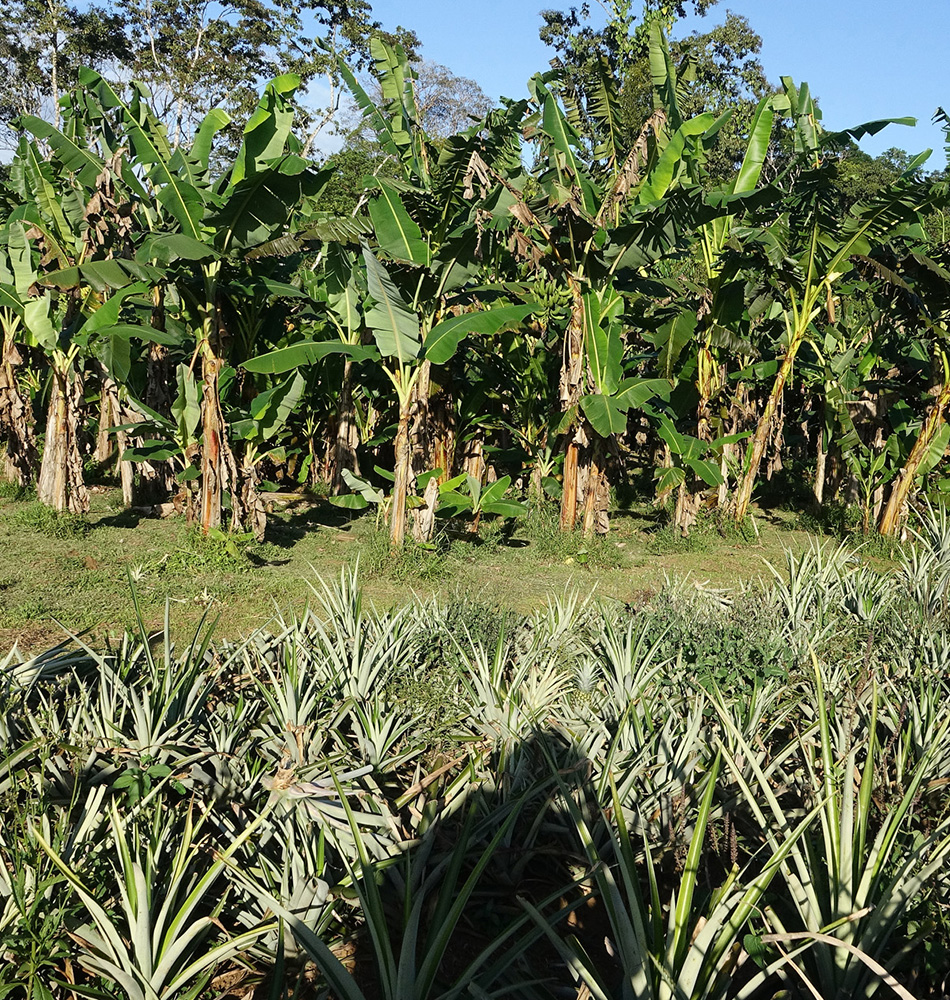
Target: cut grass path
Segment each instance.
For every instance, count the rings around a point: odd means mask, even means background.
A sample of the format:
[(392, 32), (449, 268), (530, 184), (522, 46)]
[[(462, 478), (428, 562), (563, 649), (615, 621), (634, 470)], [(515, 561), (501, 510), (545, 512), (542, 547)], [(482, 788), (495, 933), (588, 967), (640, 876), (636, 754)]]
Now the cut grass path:
[[(656, 527), (656, 513), (648, 507), (615, 515), (611, 535), (587, 543), (580, 537), (559, 537), (550, 517), (519, 528), (511, 538), (474, 543), (462, 535), (436, 553), (411, 548), (398, 564), (387, 563), (385, 536), (375, 531), (371, 517), (350, 521), (331, 505), (291, 500), (270, 516), (266, 543), (228, 551), (222, 542), (207, 542), (189, 533), (182, 518), (154, 519), (121, 510), (114, 490), (95, 492), (92, 512), (85, 519), (54, 515), (34, 502), (0, 497), (0, 653), (17, 644), (22, 653), (39, 653), (77, 631), (96, 644), (135, 625), (128, 576), (134, 576), (144, 619), (151, 630), (161, 627), (166, 599), (170, 601), (173, 632), (184, 639), (207, 611), (219, 620), (214, 634), (237, 639), (269, 624), (277, 607), (287, 615), (301, 612), (312, 595), (308, 583), (317, 574), (332, 578), (359, 560), (365, 596), (378, 606), (397, 605), (418, 596), (458, 594), (525, 614), (544, 603), (550, 595), (575, 589), (582, 595), (635, 603), (660, 589), (667, 578), (689, 578), (717, 588), (733, 588), (768, 575), (763, 561), (784, 565), (783, 548), (802, 551), (811, 536), (784, 527), (778, 514), (756, 514), (757, 539), (725, 538), (708, 528), (683, 541)], [(482, 534), (499, 531), (488, 524)]]

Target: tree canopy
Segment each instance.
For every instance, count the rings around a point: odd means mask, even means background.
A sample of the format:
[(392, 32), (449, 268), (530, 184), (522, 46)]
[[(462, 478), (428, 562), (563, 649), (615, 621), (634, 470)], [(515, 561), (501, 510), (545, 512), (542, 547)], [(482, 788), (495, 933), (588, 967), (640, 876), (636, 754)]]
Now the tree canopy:
[[(0, 89), (0, 112), (9, 131), (17, 115), (27, 113), (58, 121), (58, 98), (76, 85), (80, 66), (91, 66), (119, 85), (133, 78), (148, 86), (154, 112), (166, 125), (174, 146), (185, 140), (212, 108), (221, 107), (236, 123), (244, 120), (256, 105), (259, 89), (266, 81), (289, 71), (301, 80), (300, 97), (305, 98), (307, 85), (327, 73), (334, 81), (336, 60), (341, 57), (360, 67), (369, 59), (368, 39), (375, 34), (397, 40), (411, 51), (417, 41), (413, 33), (398, 27), (390, 36), (373, 16), (369, 0), (220, 0), (118, 0), (107, 8), (66, 3), (61, 0), (1, 0), (0, 7), (0, 62), (6, 70)], [(301, 99), (302, 129), (316, 128), (328, 110)], [(225, 131), (236, 144), (239, 134), (236, 124)]]

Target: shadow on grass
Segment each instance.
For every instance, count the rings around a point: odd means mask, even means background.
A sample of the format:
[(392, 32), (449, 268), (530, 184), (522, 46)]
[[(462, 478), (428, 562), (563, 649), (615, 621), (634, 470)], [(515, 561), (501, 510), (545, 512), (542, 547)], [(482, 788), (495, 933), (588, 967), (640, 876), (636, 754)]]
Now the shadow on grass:
[(109, 527), (123, 529), (135, 529), (144, 518), (142, 514), (132, 509), (125, 509), (112, 514), (100, 517), (90, 523), (89, 531), (94, 531), (101, 528)]

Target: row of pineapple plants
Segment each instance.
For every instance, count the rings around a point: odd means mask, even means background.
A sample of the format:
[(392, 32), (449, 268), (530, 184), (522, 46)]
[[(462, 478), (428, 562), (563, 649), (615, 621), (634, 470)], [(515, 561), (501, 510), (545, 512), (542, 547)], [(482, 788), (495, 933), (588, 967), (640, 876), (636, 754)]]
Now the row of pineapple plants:
[[(502, 614), (466, 599), (417, 601), (393, 611), (365, 605), (356, 572), (315, 583), (312, 607), (282, 615), (243, 642), (214, 642), (211, 622), (189, 639), (172, 641), (173, 624), (96, 649), (74, 638), (32, 660), (8, 653), (0, 677), (0, 997), (20, 998), (374, 997), (401, 1000), (474, 996), (638, 998), (944, 996), (947, 963), (950, 746), (950, 526), (945, 512), (931, 511), (890, 571), (875, 571), (854, 550), (815, 547), (755, 586), (731, 594), (680, 581), (637, 608), (565, 596), (525, 617)], [(716, 637), (738, 634), (757, 655), (738, 660)]]

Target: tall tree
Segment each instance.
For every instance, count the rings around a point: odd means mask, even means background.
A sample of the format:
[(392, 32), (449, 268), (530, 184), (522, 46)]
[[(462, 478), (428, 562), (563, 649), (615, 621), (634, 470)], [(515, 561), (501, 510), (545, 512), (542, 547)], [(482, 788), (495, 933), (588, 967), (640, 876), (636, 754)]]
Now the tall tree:
[[(617, 117), (610, 127), (618, 133), (620, 146), (632, 146), (655, 108), (649, 51), (649, 27), (657, 22), (665, 31), (684, 12), (684, 4), (645, 3), (639, 19), (634, 17), (630, 0), (612, 0), (608, 22), (599, 30), (590, 26), (588, 4), (568, 12), (544, 11), (541, 38), (558, 52), (554, 64), (561, 78), (557, 88), (563, 99), (576, 109), (573, 123), (594, 152), (604, 140), (604, 121), (584, 110), (597, 106), (595, 98), (605, 74), (613, 80), (617, 93)], [(772, 91), (758, 56), (762, 41), (745, 18), (728, 11), (725, 21), (704, 33), (695, 32), (682, 39), (669, 41), (670, 55), (677, 68), (677, 103), (684, 118), (708, 112), (718, 116), (730, 113), (705, 157), (706, 179), (715, 184), (729, 180), (740, 166), (758, 102)], [(717, 0), (692, 5), (703, 16)]]
[[(306, 96), (307, 85), (327, 73), (335, 87), (335, 59), (339, 54), (359, 65), (368, 58), (368, 38), (383, 31), (367, 0), (294, 0), (288, 3), (258, 0), (119, 0), (108, 8), (82, 8), (56, 0), (0, 0), (0, 63), (6, 70), (0, 89), (0, 113), (9, 125), (18, 114), (29, 113), (58, 123), (57, 99), (75, 86), (81, 66), (91, 66), (117, 87), (131, 79), (147, 85), (155, 115), (166, 125), (173, 149), (190, 138), (211, 108), (223, 108), (234, 122), (244, 121), (255, 109), (260, 82), (291, 71), (302, 80), (297, 102), (303, 111), (302, 129), (315, 131), (332, 111), (336, 96), (331, 94), (330, 107), (316, 108)], [(392, 35), (411, 49), (416, 42), (415, 35), (400, 28)], [(233, 153), (241, 142), (240, 128), (235, 125), (228, 129)]]
[(12, 148), (17, 144), (16, 128), (11, 125), (19, 115), (32, 114), (58, 124), (60, 119), (59, 99), (76, 85), (81, 66), (100, 68), (128, 61), (132, 55), (125, 16), (120, 12), (92, 5), (83, 7), (55, 0), (0, 0), (0, 117), (6, 134), (0, 141)]
[(429, 60), (423, 60), (414, 65), (415, 76), (415, 97), (420, 124), (430, 137), (437, 140), (444, 139), (464, 131), (486, 116), (493, 104), (476, 81), (457, 75), (447, 67)]

